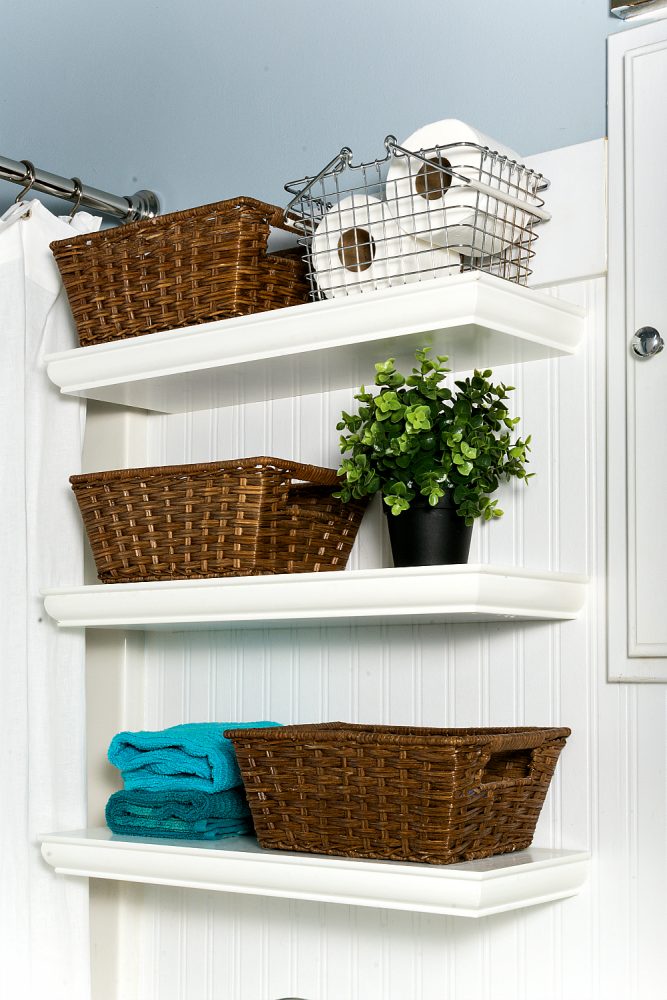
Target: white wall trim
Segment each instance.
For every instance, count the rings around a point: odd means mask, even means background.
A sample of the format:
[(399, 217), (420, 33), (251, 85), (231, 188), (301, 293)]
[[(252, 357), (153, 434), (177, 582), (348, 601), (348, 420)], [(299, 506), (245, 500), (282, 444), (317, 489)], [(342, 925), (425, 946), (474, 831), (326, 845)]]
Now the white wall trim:
[[(117, 787), (115, 770), (106, 761), (106, 749), (113, 734), (122, 729), (139, 728), (144, 712), (144, 634), (104, 631), (86, 634), (88, 822), (97, 824), (103, 821), (105, 801)], [(82, 467), (84, 472), (115, 468), (141, 467), (146, 464), (148, 413), (88, 401)], [(124, 894), (118, 886), (92, 880), (90, 887), (91, 983), (94, 1000), (118, 1000), (118, 973), (117, 961), (124, 924)], [(86, 580), (97, 580), (92, 557), (87, 548), (86, 559)]]
[(536, 227), (535, 257), (531, 264), (533, 271), (530, 281), (531, 288), (549, 287), (605, 275), (607, 270), (607, 143), (605, 139), (600, 139), (535, 155), (526, 159), (527, 166), (542, 173), (552, 183), (544, 194), (545, 206), (552, 214), (551, 222)]

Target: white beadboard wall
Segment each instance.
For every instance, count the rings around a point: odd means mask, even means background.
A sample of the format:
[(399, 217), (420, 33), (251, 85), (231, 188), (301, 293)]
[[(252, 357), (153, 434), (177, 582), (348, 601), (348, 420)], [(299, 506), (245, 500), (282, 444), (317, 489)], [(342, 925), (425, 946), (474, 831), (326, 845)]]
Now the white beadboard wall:
[[(665, 760), (666, 688), (654, 685), (612, 685), (606, 682), (604, 601), (605, 539), (605, 279), (596, 278), (560, 286), (552, 292), (585, 306), (589, 317), (586, 344), (575, 357), (495, 371), (515, 388), (513, 410), (522, 416), (522, 432), (533, 434), (532, 482), (504, 490), (505, 517), (491, 526), (476, 527), (471, 559), (585, 573), (592, 579), (587, 607), (578, 621), (559, 624), (358, 627), (175, 634), (147, 633), (139, 673), (143, 697), (127, 711), (129, 726), (157, 729), (183, 721), (271, 718), (283, 722), (342, 720), (425, 725), (566, 724), (573, 728), (538, 825), (535, 845), (592, 850), (595, 861), (592, 879), (579, 897), (477, 921), (368, 909), (135, 885), (95, 887), (116, 906), (117, 979), (108, 995), (124, 1000), (407, 1000), (658, 1000), (664, 995), (667, 870), (664, 838), (667, 789)], [(351, 402), (352, 391), (181, 416), (149, 418), (149, 465), (266, 454), (331, 465), (338, 463), (336, 414)], [(366, 517), (350, 566), (388, 565), (382, 513), (376, 508)]]

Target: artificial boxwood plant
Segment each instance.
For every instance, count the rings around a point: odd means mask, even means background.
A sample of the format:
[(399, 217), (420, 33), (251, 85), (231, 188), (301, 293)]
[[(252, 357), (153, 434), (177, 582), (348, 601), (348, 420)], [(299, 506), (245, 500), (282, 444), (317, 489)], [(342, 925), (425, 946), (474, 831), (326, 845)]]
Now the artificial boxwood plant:
[(530, 478), (525, 468), (531, 438), (512, 437), (520, 418), (511, 416), (506, 404), (513, 387), (491, 382), (492, 370), (476, 370), (472, 376), (455, 382), (452, 390), (443, 383), (450, 370), (444, 366), (447, 356), (429, 357), (429, 347), (416, 350), (417, 366), (407, 378), (396, 370), (394, 358), (375, 365), (375, 385), (380, 388), (376, 395), (362, 387), (354, 398), (359, 402), (358, 413), (343, 413), (337, 429), (343, 431), (339, 444), (344, 457), (339, 471), (344, 483), (335, 495), (344, 501), (365, 497), (381, 491), (385, 504), (395, 516), (406, 510), (416, 497), (425, 497), (433, 507), (449, 491), (459, 514), (469, 526), (479, 517), (489, 520), (503, 515), (496, 499), (490, 499), (502, 480)]

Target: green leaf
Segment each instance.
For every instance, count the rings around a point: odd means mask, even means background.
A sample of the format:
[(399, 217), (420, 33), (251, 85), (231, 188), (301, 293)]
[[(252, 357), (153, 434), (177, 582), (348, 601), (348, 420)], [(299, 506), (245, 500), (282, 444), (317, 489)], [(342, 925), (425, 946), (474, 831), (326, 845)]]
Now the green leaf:
[(408, 425), (408, 430), (412, 429), (416, 431), (421, 430), (429, 430), (431, 427), (431, 416), (429, 407), (423, 404), (410, 406), (405, 409), (404, 415)]
[(394, 515), (398, 515), (403, 511), (409, 509), (409, 501), (402, 497), (395, 495), (389, 495), (384, 497), (384, 503), (388, 505), (391, 509), (391, 513)]

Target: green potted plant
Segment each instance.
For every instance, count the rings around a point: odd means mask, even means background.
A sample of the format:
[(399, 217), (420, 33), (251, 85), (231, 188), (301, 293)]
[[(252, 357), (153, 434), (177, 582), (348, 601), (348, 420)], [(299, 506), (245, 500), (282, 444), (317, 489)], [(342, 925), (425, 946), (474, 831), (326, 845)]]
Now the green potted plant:
[(395, 566), (467, 562), (473, 523), (478, 518), (489, 520), (503, 516), (497, 499), (491, 499), (503, 480), (530, 478), (525, 469), (530, 440), (512, 436), (520, 418), (511, 416), (506, 402), (513, 387), (491, 382), (492, 370), (486, 369), (454, 383), (454, 390), (443, 383), (450, 370), (444, 366), (448, 357), (429, 358), (430, 348), (416, 350), (417, 366), (407, 378), (396, 370), (394, 358), (375, 365), (375, 395), (362, 387), (354, 398), (360, 403), (356, 414), (343, 413), (337, 429), (343, 431), (339, 443), (344, 456), (339, 472), (343, 483), (336, 495), (345, 502), (381, 492), (388, 521)]

